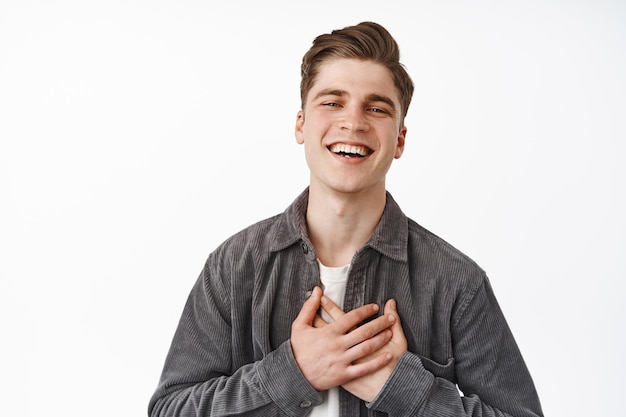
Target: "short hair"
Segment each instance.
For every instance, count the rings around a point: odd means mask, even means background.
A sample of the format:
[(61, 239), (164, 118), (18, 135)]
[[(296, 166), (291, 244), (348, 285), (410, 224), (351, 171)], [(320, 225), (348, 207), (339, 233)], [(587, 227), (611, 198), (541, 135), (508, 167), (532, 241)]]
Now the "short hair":
[(390, 72), (399, 95), (402, 113), (402, 124), (407, 114), (414, 90), (414, 85), (403, 64), (400, 63), (400, 54), (398, 44), (388, 31), (382, 26), (373, 22), (362, 22), (357, 25), (335, 30), (328, 34), (322, 34), (315, 38), (311, 47), (304, 55), (301, 66), (301, 83), (300, 88), (302, 109), (304, 109), (307, 96), (314, 83), (319, 72), (319, 67), (325, 60), (333, 58), (343, 58), (369, 60), (379, 63), (386, 67)]

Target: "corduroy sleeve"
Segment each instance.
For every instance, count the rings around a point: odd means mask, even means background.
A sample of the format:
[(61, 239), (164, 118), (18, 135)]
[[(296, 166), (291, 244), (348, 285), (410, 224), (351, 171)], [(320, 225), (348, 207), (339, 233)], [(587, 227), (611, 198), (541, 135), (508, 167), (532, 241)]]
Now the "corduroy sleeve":
[[(466, 296), (466, 300), (453, 318), (452, 327), (454, 355), (446, 365), (425, 364), (426, 359), (407, 351), (404, 355), (376, 399), (368, 405), (369, 408), (384, 412), (393, 417), (425, 416), (454, 417), (464, 416), (485, 417), (539, 417), (543, 415), (534, 384), (486, 277), (481, 285)], [(443, 377), (452, 374), (458, 382), (458, 386), (448, 378)]]
[(311, 406), (321, 403), (322, 397), (305, 380), (296, 363), (288, 340), (275, 350), (258, 361), (233, 369), (231, 353), (231, 333), (229, 291), (218, 279), (212, 279), (206, 267), (191, 291), (169, 351), (159, 384), (149, 403), (149, 413), (150, 417), (233, 416), (265, 416), (269, 415), (304, 416), (309, 412)]

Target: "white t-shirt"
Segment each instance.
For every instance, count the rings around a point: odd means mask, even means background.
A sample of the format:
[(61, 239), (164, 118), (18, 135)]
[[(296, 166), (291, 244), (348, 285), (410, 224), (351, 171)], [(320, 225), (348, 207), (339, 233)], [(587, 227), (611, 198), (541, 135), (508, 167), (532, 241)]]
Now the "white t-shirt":
[[(324, 294), (336, 304), (343, 309), (343, 305), (349, 269), (350, 265), (339, 267), (326, 267), (318, 261), (320, 268), (320, 276), (323, 286)], [(324, 401), (321, 405), (314, 407), (310, 416), (313, 417), (339, 417), (339, 388), (333, 388), (322, 393)], [(326, 321), (330, 322), (331, 318), (322, 309), (322, 316)]]

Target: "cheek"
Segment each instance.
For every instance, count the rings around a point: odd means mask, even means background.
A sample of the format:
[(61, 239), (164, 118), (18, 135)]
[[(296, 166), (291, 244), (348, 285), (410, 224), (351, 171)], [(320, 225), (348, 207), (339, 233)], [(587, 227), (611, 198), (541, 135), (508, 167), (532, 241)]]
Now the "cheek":
[(321, 143), (331, 128), (331, 124), (325, 118), (319, 117), (308, 117), (307, 122), (303, 125), (302, 132), (302, 139), (304, 143), (309, 143), (309, 146)]
[(306, 163), (310, 171), (314, 171), (319, 159), (320, 158), (316, 157), (315, 152), (311, 150), (311, 146), (307, 146), (305, 142), (304, 149), (304, 155)]

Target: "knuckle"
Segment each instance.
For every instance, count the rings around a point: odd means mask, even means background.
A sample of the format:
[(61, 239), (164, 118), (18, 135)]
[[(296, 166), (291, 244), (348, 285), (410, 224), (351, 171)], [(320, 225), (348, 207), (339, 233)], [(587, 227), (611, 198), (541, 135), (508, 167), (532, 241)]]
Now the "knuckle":
[(369, 339), (376, 335), (377, 332), (374, 326), (370, 323), (369, 323), (362, 327), (364, 334), (367, 339)]
[(376, 346), (372, 343), (362, 343), (361, 346), (361, 353), (364, 355), (368, 355), (375, 351), (376, 350)]
[(385, 328), (381, 326), (381, 324), (379, 320), (375, 320), (368, 323), (363, 326), (364, 330), (366, 331), (369, 338), (373, 337), (384, 329)]

